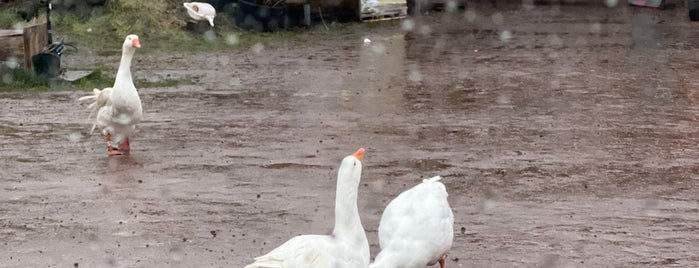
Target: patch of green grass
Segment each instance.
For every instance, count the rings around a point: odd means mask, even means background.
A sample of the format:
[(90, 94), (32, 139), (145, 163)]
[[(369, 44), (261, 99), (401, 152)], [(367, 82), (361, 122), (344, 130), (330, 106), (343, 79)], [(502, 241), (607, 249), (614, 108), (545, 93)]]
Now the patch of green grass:
[[(55, 79), (49, 79), (47, 76), (37, 75), (32, 71), (28, 71), (21, 68), (17, 68), (0, 76), (3, 80), (0, 80), (0, 92), (25, 91), (71, 90), (91, 90), (94, 88), (102, 89), (113, 85), (114, 79), (105, 75), (99, 69), (84, 77), (72, 82)], [(185, 78), (181, 79), (172, 79), (155, 82), (141, 81), (136, 81), (138, 88), (161, 87), (172, 87), (182, 85), (189, 85), (197, 83), (198, 78)]]
[(28, 71), (21, 68), (17, 68), (10, 70), (3, 70), (0, 74), (1, 78), (0, 83), (0, 91), (34, 91), (47, 90), (49, 87), (49, 79), (45, 76), (41, 76), (37, 75), (32, 71)]

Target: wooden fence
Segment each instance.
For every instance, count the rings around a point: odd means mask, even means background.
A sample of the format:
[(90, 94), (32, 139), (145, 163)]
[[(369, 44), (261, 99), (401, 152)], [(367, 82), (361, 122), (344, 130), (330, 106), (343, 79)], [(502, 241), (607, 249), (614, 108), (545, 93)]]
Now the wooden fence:
[(45, 23), (27, 27), (22, 30), (0, 30), (0, 61), (7, 61), (11, 58), (16, 58), (23, 68), (32, 70), (32, 56), (38, 54), (47, 44), (47, 28)]

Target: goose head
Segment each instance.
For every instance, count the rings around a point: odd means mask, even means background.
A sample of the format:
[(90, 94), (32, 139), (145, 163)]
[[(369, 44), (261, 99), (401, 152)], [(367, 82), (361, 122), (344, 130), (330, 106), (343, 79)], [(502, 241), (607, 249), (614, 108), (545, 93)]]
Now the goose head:
[(137, 35), (133, 34), (129, 35), (125, 38), (122, 48), (125, 50), (123, 51), (136, 51), (134, 50), (141, 47), (140, 43), (139, 38)]
[(362, 169), (362, 159), (365, 152), (365, 148), (359, 148), (354, 154), (347, 156), (342, 160), (338, 173), (338, 183), (356, 185), (358, 185), (360, 181)]
[(198, 21), (205, 20), (209, 22), (212, 27), (214, 26), (214, 20), (216, 13), (216, 11), (214, 7), (207, 3), (193, 2), (186, 2), (183, 4), (186, 9), (189, 16), (193, 19)]

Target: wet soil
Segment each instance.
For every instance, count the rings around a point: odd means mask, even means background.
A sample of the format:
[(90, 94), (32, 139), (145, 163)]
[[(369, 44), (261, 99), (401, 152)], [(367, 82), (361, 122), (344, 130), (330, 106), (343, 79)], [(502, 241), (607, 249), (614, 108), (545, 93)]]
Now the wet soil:
[[(455, 216), (455, 238), (446, 267), (626, 267), (699, 266), (698, 124), (699, 78), (695, 73), (699, 64), (697, 24), (689, 22), (683, 5), (664, 10), (584, 4), (521, 6), (481, 4), (465, 14), (423, 16), (403, 25), (370, 28), (365, 32), (298, 45), (274, 43), (239, 52), (181, 54), (137, 54), (133, 74), (140, 79), (157, 80), (166, 77), (200, 77), (196, 85), (140, 89), (146, 118), (132, 142), (132, 155), (107, 158), (102, 136), (88, 134), (85, 106), (75, 100), (87, 92), (0, 93), (0, 267), (240, 267), (297, 234), (322, 234), (331, 232), (336, 170), (341, 159), (361, 146), (367, 149), (359, 195), (360, 214), (371, 243), (372, 257), (378, 253), (376, 232), (382, 209), (393, 197), (427, 177), (443, 175)], [(78, 62), (117, 62), (113, 57), (72, 59)]]

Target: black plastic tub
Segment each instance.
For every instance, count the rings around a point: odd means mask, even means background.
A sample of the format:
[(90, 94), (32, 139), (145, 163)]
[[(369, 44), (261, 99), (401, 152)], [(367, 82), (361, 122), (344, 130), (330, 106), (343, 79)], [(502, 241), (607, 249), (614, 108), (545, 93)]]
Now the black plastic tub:
[(236, 24), (243, 29), (252, 30), (260, 32), (265, 32), (283, 30), (288, 28), (290, 23), (286, 4), (281, 1), (275, 6), (269, 6), (261, 5), (249, 0), (239, 0), (236, 12)]

